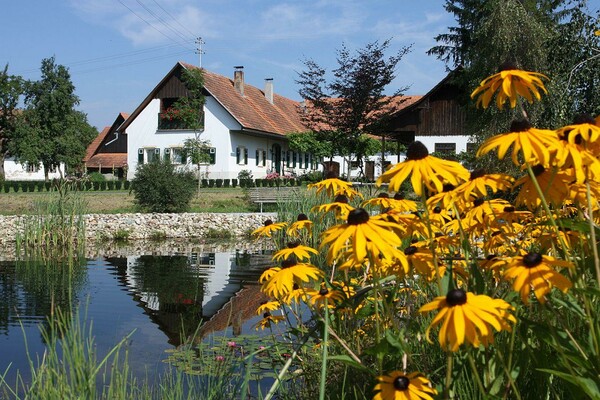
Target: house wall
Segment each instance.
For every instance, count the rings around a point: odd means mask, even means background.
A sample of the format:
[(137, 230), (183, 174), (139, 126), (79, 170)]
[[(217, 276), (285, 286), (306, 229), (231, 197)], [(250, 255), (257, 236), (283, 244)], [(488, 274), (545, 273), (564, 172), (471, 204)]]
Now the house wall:
[[(28, 172), (25, 164), (18, 163), (12, 158), (8, 158), (4, 160), (5, 180), (45, 180), (44, 170), (43, 166), (40, 165), (38, 172)], [(54, 173), (49, 173), (49, 179), (56, 179), (60, 178), (60, 174), (58, 171)], [(60, 169), (64, 172), (64, 165), (61, 165)]]
[(467, 144), (470, 137), (467, 135), (455, 135), (433, 136), (424, 136), (416, 135), (415, 140), (423, 143), (427, 148), (430, 153), (434, 152), (436, 148), (436, 144), (456, 144), (456, 154), (460, 153), (467, 150)]

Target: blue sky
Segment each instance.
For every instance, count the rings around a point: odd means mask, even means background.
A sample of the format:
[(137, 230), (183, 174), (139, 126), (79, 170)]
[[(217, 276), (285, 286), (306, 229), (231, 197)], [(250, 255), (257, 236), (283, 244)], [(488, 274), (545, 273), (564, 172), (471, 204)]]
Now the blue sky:
[(444, 0), (342, 0), (299, 0), (291, 1), (257, 0), (238, 1), (224, 0), (22, 0), (4, 2), (0, 27), (0, 68), (9, 63), (9, 73), (35, 80), (40, 78), (39, 70), (42, 59), (55, 56), (57, 63), (68, 67), (81, 102), (79, 109), (87, 113), (89, 122), (100, 129), (112, 123), (120, 111), (131, 113), (178, 60), (198, 65), (200, 56), (195, 53), (194, 39), (200, 36), (204, 39), (202, 65), (210, 71), (233, 77), (233, 66), (244, 65), (246, 82), (260, 88), (264, 87), (264, 78), (274, 78), (274, 89), (279, 94), (298, 100), (297, 72), (303, 69), (302, 59), (310, 58), (329, 70), (336, 67), (335, 52), (343, 43), (352, 51), (368, 43), (391, 38), (390, 54), (404, 46), (413, 45), (413, 51), (403, 58), (397, 69), (397, 78), (389, 88), (390, 93), (403, 86), (411, 86), (405, 94), (424, 94), (446, 75), (445, 64), (424, 53), (435, 44), (433, 37), (455, 24), (453, 17), (443, 9)]

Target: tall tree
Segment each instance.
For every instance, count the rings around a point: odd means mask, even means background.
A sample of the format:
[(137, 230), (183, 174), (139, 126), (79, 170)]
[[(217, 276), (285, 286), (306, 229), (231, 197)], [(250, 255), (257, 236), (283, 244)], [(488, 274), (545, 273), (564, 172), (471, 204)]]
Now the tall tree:
[(52, 58), (42, 60), (41, 69), (41, 80), (27, 83), (25, 93), (25, 110), (19, 117), (14, 131), (10, 134), (9, 149), (10, 153), (16, 157), (18, 161), (37, 165), (42, 164), (45, 171), (45, 178), (48, 179), (48, 173), (53, 168), (58, 168), (62, 162), (69, 168), (74, 168), (81, 165), (87, 147), (96, 136), (97, 132), (95, 128), (88, 124), (86, 115), (74, 108), (79, 104), (79, 99), (75, 94), (75, 88), (66, 67), (54, 64), (56, 59)]
[(14, 131), (16, 125), (17, 113), (17, 109), (20, 100), (24, 92), (24, 85), (21, 77), (8, 74), (8, 63), (0, 73), (0, 180), (5, 179), (4, 162), (8, 152), (8, 142), (10, 133)]
[[(446, 62), (450, 68), (463, 67), (458, 83), (469, 93), (481, 80), (497, 71), (500, 65), (507, 61), (522, 69), (545, 73), (550, 79), (547, 86), (553, 95), (534, 105), (526, 104), (528, 115), (534, 124), (540, 127), (553, 128), (570, 122), (574, 113), (589, 112), (599, 112), (600, 99), (591, 93), (597, 91), (600, 74), (598, 51), (599, 38), (594, 35), (594, 26), (598, 26), (598, 16), (594, 17), (588, 14), (585, 0), (447, 0), (445, 8), (456, 17), (457, 26), (448, 28), (448, 32), (437, 36), (438, 45), (430, 49), (429, 53)], [(468, 131), (480, 137), (507, 129), (509, 121), (513, 116), (507, 113), (501, 113), (491, 108), (483, 112), (470, 107)], [(576, 76), (570, 73), (581, 62)]]
[(353, 53), (344, 45), (337, 52), (337, 68), (332, 70), (333, 75), (329, 80), (326, 70), (310, 59), (303, 61), (306, 69), (300, 73), (296, 83), (300, 85), (299, 93), (305, 101), (301, 109), (301, 114), (304, 124), (315, 134), (316, 140), (329, 143), (323, 148), (328, 149), (330, 158), (336, 155), (347, 157), (354, 157), (360, 162), (374, 146), (365, 146), (365, 133), (376, 133), (381, 126), (380, 122), (394, 111), (390, 106), (393, 97), (401, 94), (407, 88), (403, 88), (388, 96), (384, 94), (385, 89), (395, 78), (395, 68), (404, 55), (410, 51), (410, 46), (403, 47), (394, 55), (386, 57), (386, 52), (390, 44), (389, 39), (381, 43), (376, 41), (369, 44)]

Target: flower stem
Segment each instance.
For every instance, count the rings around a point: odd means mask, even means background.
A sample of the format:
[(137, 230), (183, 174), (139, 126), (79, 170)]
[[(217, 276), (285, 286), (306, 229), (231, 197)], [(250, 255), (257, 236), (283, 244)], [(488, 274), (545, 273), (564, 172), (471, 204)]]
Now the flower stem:
[(327, 372), (327, 365), (328, 345), (329, 325), (328, 300), (326, 297), (324, 305), (324, 329), (322, 347), (322, 357), (321, 376), (320, 381), (319, 400), (325, 400), (325, 392)]
[(444, 399), (449, 399), (450, 397), (450, 389), (452, 381), (453, 358), (453, 353), (449, 351), (447, 353), (447, 366), (445, 382), (444, 393)]

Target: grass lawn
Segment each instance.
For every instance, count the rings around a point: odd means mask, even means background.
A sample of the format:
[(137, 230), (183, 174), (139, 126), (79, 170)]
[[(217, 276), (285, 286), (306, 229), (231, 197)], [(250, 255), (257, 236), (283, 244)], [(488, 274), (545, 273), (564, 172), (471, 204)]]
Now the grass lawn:
[[(201, 189), (200, 195), (193, 198), (190, 212), (252, 212), (258, 210), (257, 206), (251, 204), (247, 201), (243, 189), (237, 188), (209, 188)], [(79, 193), (87, 203), (87, 213), (128, 213), (139, 212), (134, 203), (134, 196), (127, 191), (85, 191)], [(41, 202), (46, 200), (51, 196), (56, 194), (47, 192), (21, 192), (0, 193), (0, 215), (11, 215), (30, 214), (34, 212), (36, 202)]]

